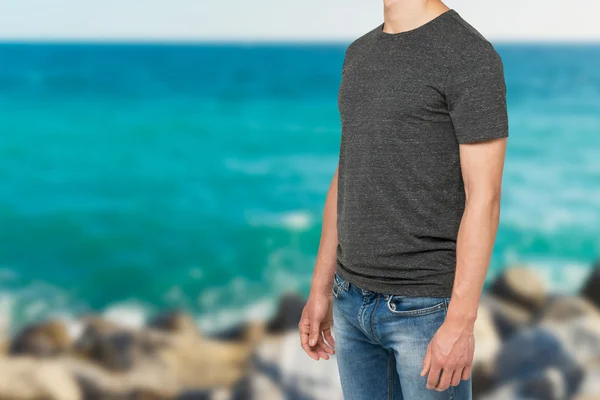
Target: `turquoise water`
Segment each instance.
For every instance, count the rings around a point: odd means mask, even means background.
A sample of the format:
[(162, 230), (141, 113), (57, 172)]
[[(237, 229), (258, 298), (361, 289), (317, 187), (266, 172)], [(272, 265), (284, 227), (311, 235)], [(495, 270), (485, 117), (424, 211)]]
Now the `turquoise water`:
[[(307, 293), (320, 233), (320, 218), (326, 191), (336, 164), (340, 130), (336, 94), (345, 45), (36, 45), (0, 44), (0, 309), (16, 322), (93, 310), (135, 320), (162, 307), (184, 307), (194, 312), (205, 325), (223, 325), (240, 318), (268, 314), (278, 294), (291, 289)], [(506, 164), (501, 224), (492, 265), (492, 274), (507, 264), (526, 263), (539, 269), (556, 290), (574, 290), (600, 251), (600, 46), (496, 45), (505, 62), (511, 135)]]

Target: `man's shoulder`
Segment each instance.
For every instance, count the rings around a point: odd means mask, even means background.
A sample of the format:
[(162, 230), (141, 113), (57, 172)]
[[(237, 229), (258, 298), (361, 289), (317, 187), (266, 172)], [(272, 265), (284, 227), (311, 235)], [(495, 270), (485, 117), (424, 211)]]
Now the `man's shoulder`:
[(450, 55), (454, 55), (460, 58), (478, 56), (492, 56), (496, 51), (492, 44), (481, 32), (468, 22), (458, 13), (454, 12), (447, 20), (447, 22), (443, 28), (443, 32), (439, 36), (440, 44), (448, 50)]
[(443, 63), (451, 70), (457, 70), (472, 71), (486, 69), (497, 70), (502, 63), (500, 56), (493, 44), (477, 29), (460, 16), (458, 13), (454, 13), (441, 28), (442, 30), (437, 32), (437, 44), (436, 49), (442, 57)]
[(361, 35), (355, 39), (347, 46), (346, 51), (346, 56), (348, 56), (355, 52), (365, 48), (369, 47), (375, 35), (376, 35), (377, 29), (381, 29), (379, 24), (378, 26)]

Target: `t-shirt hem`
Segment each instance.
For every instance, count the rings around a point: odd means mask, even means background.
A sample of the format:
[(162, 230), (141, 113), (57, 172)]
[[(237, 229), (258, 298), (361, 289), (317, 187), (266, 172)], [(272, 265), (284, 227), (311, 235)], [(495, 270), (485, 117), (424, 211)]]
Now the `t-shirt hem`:
[(457, 138), (457, 142), (460, 144), (467, 144), (486, 141), (495, 139), (504, 138), (508, 138), (509, 134), (506, 132), (501, 132), (499, 133), (493, 134), (489, 134), (477, 136), (465, 137)]
[(438, 285), (434, 286), (430, 285), (404, 285), (396, 283), (385, 283), (380, 280), (374, 281), (359, 275), (354, 274), (340, 266), (338, 262), (336, 269), (336, 273), (345, 280), (360, 289), (365, 289), (374, 292), (384, 294), (398, 295), (420, 297), (443, 297), (450, 298), (451, 296), (453, 285)]

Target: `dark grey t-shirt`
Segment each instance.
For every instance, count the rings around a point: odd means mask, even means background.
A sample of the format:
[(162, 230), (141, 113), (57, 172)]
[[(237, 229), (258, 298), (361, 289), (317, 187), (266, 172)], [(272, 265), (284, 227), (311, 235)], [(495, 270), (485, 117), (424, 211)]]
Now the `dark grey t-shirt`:
[(450, 10), (414, 30), (394, 34), (384, 33), (382, 24), (353, 42), (346, 50), (339, 93), (339, 108), (342, 124), (342, 134), (338, 175), (338, 274), (360, 287), (382, 293), (413, 296), (447, 297), (451, 295), (456, 266), (456, 239), (465, 204), (465, 195), (459, 157), (459, 144), (475, 142), (508, 136), (506, 93), (502, 61), (492, 45), (454, 10)]

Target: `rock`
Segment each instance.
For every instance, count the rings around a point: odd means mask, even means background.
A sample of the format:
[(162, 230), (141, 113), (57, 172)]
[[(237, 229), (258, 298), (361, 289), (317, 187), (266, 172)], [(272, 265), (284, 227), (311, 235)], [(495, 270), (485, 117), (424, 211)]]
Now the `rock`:
[(484, 304), (480, 305), (474, 327), (474, 332), (477, 348), (474, 354), (474, 364), (484, 364), (487, 366), (491, 367), (495, 359), (501, 348), (501, 340), (494, 323), (492, 311)]
[(78, 384), (65, 367), (55, 360), (43, 360), (31, 357), (10, 357), (8, 358), (0, 358), (0, 398), (14, 400), (78, 400), (83, 399)]
[(174, 398), (171, 396), (166, 396), (154, 393), (149, 391), (143, 390), (136, 390), (132, 392), (128, 396), (130, 400), (171, 400)]
[(511, 267), (504, 270), (495, 280), (489, 288), (489, 293), (501, 299), (514, 304), (530, 311), (536, 311), (544, 305), (547, 297), (547, 288), (544, 281), (534, 270), (524, 267)]
[(331, 356), (330, 360), (317, 362), (309, 358), (304, 352), (298, 342), (299, 338), (297, 331), (290, 331), (282, 335), (270, 336), (259, 345), (254, 358), (253, 381), (253, 395), (249, 398), (264, 399), (316, 399), (339, 400), (343, 399), (335, 355)]
[(260, 321), (254, 321), (246, 324), (242, 338), (243, 341), (253, 348), (254, 348), (264, 339), (266, 332), (266, 326), (264, 322)]
[(11, 311), (10, 302), (5, 298), (0, 297), (0, 356), (4, 355), (8, 352), (9, 346), (9, 338), (10, 322), (11, 318), (10, 311)]
[(585, 316), (571, 319), (566, 323), (551, 321), (545, 321), (539, 326), (549, 332), (559, 340), (562, 346), (571, 357), (580, 365), (585, 367), (597, 365), (600, 358), (600, 318), (596, 316)]
[(211, 338), (223, 341), (240, 341), (244, 340), (247, 334), (247, 325), (243, 323), (235, 325), (224, 330), (213, 333), (210, 336)]
[(585, 298), (592, 302), (595, 306), (600, 308), (600, 259), (594, 265), (592, 271), (586, 280), (581, 290), (581, 295)]
[(600, 317), (600, 312), (592, 302), (584, 298), (576, 296), (560, 296), (552, 299), (541, 311), (538, 320), (545, 322), (565, 322), (571, 319), (588, 316), (596, 317)]
[(182, 334), (192, 334), (199, 335), (200, 332), (193, 318), (188, 314), (179, 310), (159, 314), (148, 322), (148, 326), (150, 328), (167, 332)]
[(250, 360), (258, 341), (261, 336), (260, 332), (264, 330), (264, 324), (258, 322), (249, 324), (245, 340), (240, 342), (222, 341), (200, 336), (184, 335), (173, 335), (168, 346), (163, 347), (156, 356), (164, 362), (167, 368), (175, 373), (178, 380), (178, 385), (185, 388), (189, 391), (201, 391), (212, 388), (231, 387), (241, 381), (249, 372)]
[[(178, 396), (177, 396), (176, 400), (219, 400), (219, 395), (215, 396), (213, 391), (192, 391), (190, 392), (186, 392)], [(254, 400), (249, 398), (247, 399), (239, 399), (242, 400)]]
[(31, 355), (41, 357), (53, 356), (64, 353), (71, 349), (72, 345), (72, 339), (65, 324), (60, 321), (47, 321), (24, 328), (21, 332), (17, 334), (10, 344), (9, 351), (10, 355)]
[(75, 378), (81, 388), (84, 400), (128, 400), (136, 398), (170, 399), (175, 397), (182, 389), (177, 384), (177, 380), (173, 372), (167, 369), (165, 365), (157, 359), (149, 358), (142, 360), (130, 370), (120, 373), (109, 371), (96, 364), (91, 363), (79, 358), (66, 357), (61, 359), (61, 363), (66, 367)]
[(498, 385), (494, 376), (488, 373), (484, 368), (478, 367), (474, 367), (471, 372), (472, 390), (472, 394), (474, 399), (479, 399), (493, 391)]
[(473, 392), (473, 399), (482, 400), (523, 400), (518, 398), (517, 394), (518, 386), (515, 382), (511, 382), (502, 385), (496, 388), (492, 392), (484, 394), (480, 397), (475, 397)]
[(92, 326), (88, 326), (76, 343), (75, 348), (77, 354), (97, 363), (107, 369), (114, 371), (122, 371), (132, 368), (134, 361), (134, 340), (133, 335), (129, 332), (118, 331), (112, 332), (103, 332), (96, 327)]
[(576, 399), (583, 399), (587, 398), (600, 400), (600, 359), (592, 362), (585, 365), (586, 374), (584, 379), (579, 390), (578, 397), (577, 395)]
[(512, 334), (529, 325), (533, 320), (533, 313), (519, 306), (487, 293), (484, 293), (481, 298), (480, 307), (484, 307), (490, 311), (499, 336), (503, 340), (509, 338)]
[(118, 324), (95, 315), (84, 315), (79, 318), (79, 322), (86, 328), (93, 328), (98, 331), (103, 332), (111, 332), (124, 328)]
[(138, 331), (126, 328), (119, 327), (111, 323), (96, 319), (87, 320), (87, 324), (82, 334), (76, 342), (74, 348), (77, 355), (97, 363), (108, 370), (122, 372), (131, 369), (140, 358), (154, 356), (160, 347), (166, 345), (167, 340), (158, 333), (154, 335), (150, 332)]
[(501, 348), (501, 339), (497, 331), (493, 318), (493, 314), (485, 304), (479, 306), (477, 318), (474, 327), (475, 343), (476, 343), (473, 363), (472, 374), (473, 396), (477, 398), (482, 394), (490, 390), (495, 385), (494, 376), (494, 364), (497, 356)]
[(283, 295), (280, 299), (277, 311), (272, 319), (267, 323), (267, 333), (272, 334), (281, 333), (292, 330), (297, 330), (303, 309), (306, 303), (306, 299), (294, 293), (288, 293)]
[(521, 379), (518, 391), (520, 397), (533, 400), (561, 400), (571, 398), (573, 393), (568, 394), (565, 389), (569, 390), (563, 381), (563, 376), (560, 371), (554, 368), (548, 368), (538, 373), (528, 379), (522, 380)]
[[(503, 350), (497, 357), (495, 369), (495, 375), (498, 382), (506, 382), (515, 380), (540, 382), (550, 379), (557, 382), (556, 387), (567, 394), (561, 398), (568, 398), (577, 392), (584, 375), (584, 371), (560, 335), (546, 327), (534, 327), (515, 334), (504, 345)], [(539, 383), (540, 388), (545, 384)], [(555, 394), (557, 389), (552, 389)], [(543, 375), (548, 373), (552, 375)]]
[(516, 379), (502, 385), (492, 392), (481, 397), (484, 400), (504, 400), (508, 399), (529, 400), (563, 400), (571, 398), (565, 392), (560, 373), (550, 367), (549, 369), (540, 371), (532, 376)]
[(251, 356), (264, 331), (264, 323), (248, 323), (241, 341), (237, 342), (215, 340), (201, 335), (187, 323), (180, 323), (186, 319), (172, 315), (168, 318), (155, 319), (150, 325), (154, 328), (134, 330), (94, 321), (88, 325), (76, 345), (76, 353), (80, 358), (94, 361), (94, 365), (89, 366), (71, 361), (73, 372), (85, 389), (86, 398), (96, 398), (103, 399), (107, 396), (118, 396), (131, 395), (132, 388), (148, 397), (148, 392), (155, 396), (172, 396), (178, 393), (201, 393), (214, 388), (231, 388), (248, 374)]

